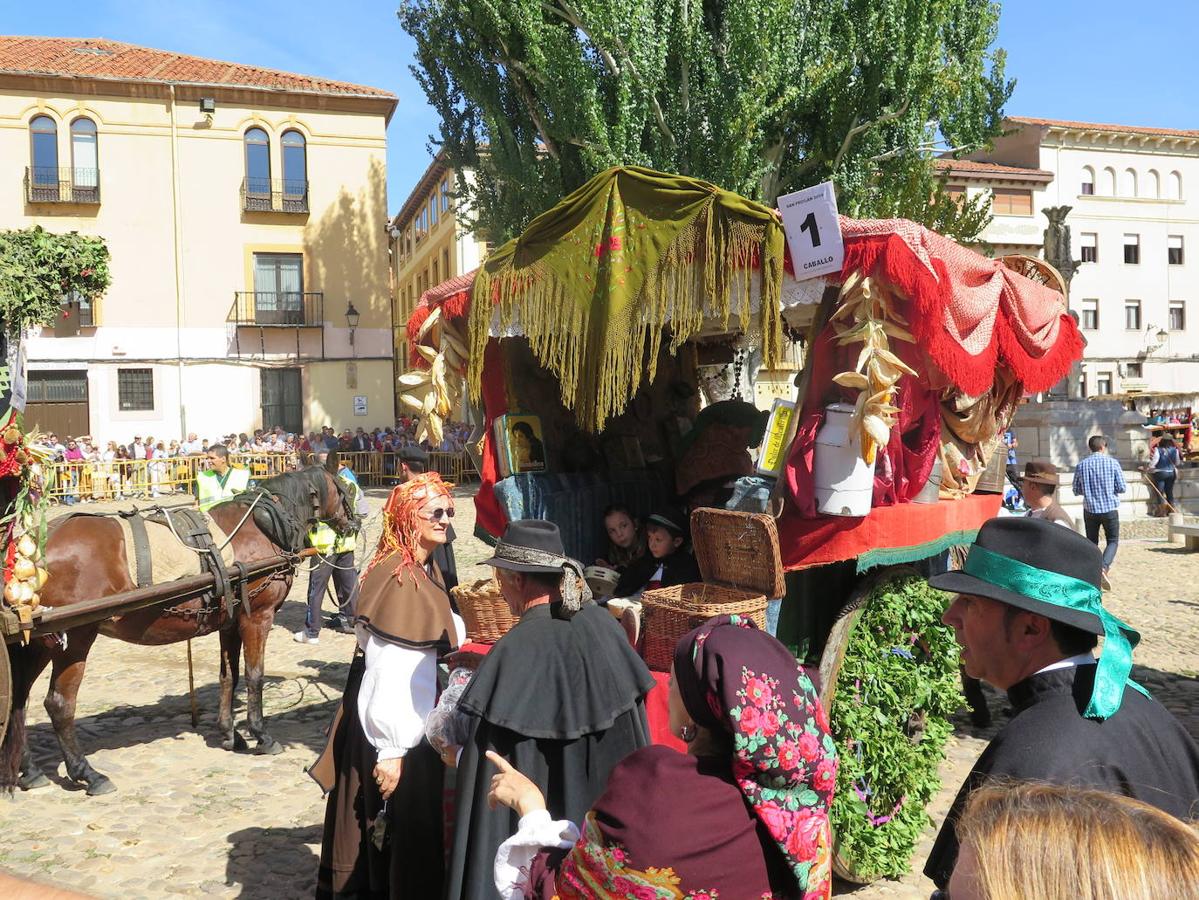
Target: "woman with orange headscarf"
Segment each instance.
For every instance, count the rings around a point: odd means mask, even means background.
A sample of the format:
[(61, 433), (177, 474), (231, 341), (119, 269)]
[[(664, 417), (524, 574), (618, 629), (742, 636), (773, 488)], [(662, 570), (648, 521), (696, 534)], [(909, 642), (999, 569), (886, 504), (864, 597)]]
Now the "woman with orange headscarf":
[(374, 556), (361, 578), (355, 623), (358, 642), (342, 701), (324, 754), (308, 772), (328, 794), (316, 895), (431, 899), (441, 895), (443, 878), (442, 761), (424, 737), (424, 725), (437, 700), (438, 657), (458, 647), (463, 638), (463, 623), (452, 610), (441, 573), (431, 558), (432, 550), (444, 543), (455, 502), (438, 473), (425, 473), (394, 489), (383, 510), (383, 531)]

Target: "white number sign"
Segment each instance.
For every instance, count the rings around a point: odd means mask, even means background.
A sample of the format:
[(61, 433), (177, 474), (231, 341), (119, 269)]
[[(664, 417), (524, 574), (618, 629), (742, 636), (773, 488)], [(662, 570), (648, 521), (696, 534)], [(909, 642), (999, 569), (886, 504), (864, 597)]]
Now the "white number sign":
[(816, 186), (779, 197), (777, 203), (782, 217), (794, 268), (795, 278), (800, 280), (841, 271), (844, 256), (844, 246), (840, 230), (836, 198), (832, 182), (824, 182)]

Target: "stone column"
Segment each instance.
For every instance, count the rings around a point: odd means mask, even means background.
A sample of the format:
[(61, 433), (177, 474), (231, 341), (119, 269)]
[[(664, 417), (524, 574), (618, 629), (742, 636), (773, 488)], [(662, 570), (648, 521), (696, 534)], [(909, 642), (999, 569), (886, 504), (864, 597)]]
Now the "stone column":
[[(1064, 205), (1056, 207), (1049, 207), (1042, 210), (1049, 222), (1049, 227), (1045, 229), (1043, 237), (1043, 258), (1061, 274), (1065, 283), (1067, 308), (1077, 324), (1079, 320), (1077, 312), (1069, 307), (1069, 291), (1072, 278), (1080, 263), (1072, 259), (1070, 227), (1064, 221), (1073, 207)], [(1081, 360), (1074, 362), (1067, 378), (1067, 397), (1072, 400), (1082, 399), (1080, 384), (1082, 369)]]

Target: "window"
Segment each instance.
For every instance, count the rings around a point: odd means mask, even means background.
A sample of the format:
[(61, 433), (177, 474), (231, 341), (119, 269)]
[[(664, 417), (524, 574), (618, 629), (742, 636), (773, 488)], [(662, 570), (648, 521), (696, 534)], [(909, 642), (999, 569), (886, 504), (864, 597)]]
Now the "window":
[(1170, 173), (1167, 182), (1167, 198), (1173, 200), (1178, 200), (1182, 199), (1182, 182), (1181, 175), (1177, 170)]
[(1032, 216), (1032, 191), (1026, 190), (995, 188), (992, 193), (992, 213), (1002, 215), (1013, 215)]
[(1143, 364), (1139, 362), (1131, 362), (1126, 364), (1125, 371), (1125, 378), (1134, 380), (1143, 378)]
[(285, 209), (288, 200), (306, 200), (308, 188), (306, 166), (306, 140), (299, 131), (290, 130), (283, 133), (281, 140), (282, 146), (283, 189)]
[(1085, 330), (1089, 330), (1093, 331), (1099, 329), (1099, 312), (1097, 299), (1085, 299), (1082, 301), (1081, 320), (1081, 327)]
[(430, 197), (428, 206), (431, 226), (437, 226), (439, 219), (439, 204), (436, 192)]
[(411, 255), (413, 251), (413, 229), (411, 225), (406, 228), (405, 235), (405, 255)]
[(1080, 242), (1081, 262), (1086, 263), (1092, 263), (1097, 262), (1098, 257), (1097, 244), (1097, 233), (1090, 233), (1082, 232), (1080, 235)]
[(255, 323), (267, 325), (304, 325), (303, 280), (303, 254), (267, 253), (254, 253), (254, 289)]
[(1112, 372), (1098, 372), (1096, 378), (1096, 393), (1099, 395), (1108, 395), (1112, 394)]
[(1168, 236), (1168, 265), (1182, 265), (1184, 261), (1183, 242), (1183, 237), (1179, 235)]
[(1183, 331), (1186, 327), (1185, 303), (1182, 301), (1172, 301), (1169, 306), (1169, 330), (1174, 331)]
[(1111, 167), (1106, 167), (1103, 171), (1102, 181), (1101, 185), (1102, 189), (1102, 194), (1106, 196), (1115, 196), (1116, 192), (1116, 177), (1115, 170)]
[(1144, 195), (1149, 198), (1160, 198), (1161, 183), (1159, 173), (1155, 170), (1151, 169), (1147, 174)]
[(442, 269), (444, 278), (448, 279), (453, 277), (450, 267), (450, 260), (449, 251), (448, 248), (442, 250)]
[(72, 182), (76, 192), (94, 192), (98, 187), (97, 131), (95, 123), (89, 118), (81, 117), (74, 120), (71, 125), (71, 140), (73, 173)]
[(279, 424), (286, 431), (301, 433), (303, 429), (302, 375), (299, 368), (261, 369), (260, 386), (262, 426), (269, 429)]
[(1093, 195), (1095, 192), (1095, 186), (1094, 182), (1095, 178), (1094, 171), (1091, 167), (1087, 166), (1082, 169), (1081, 177), (1080, 192), (1081, 195)]
[(39, 193), (44, 192), (53, 196), (39, 196), (34, 199), (57, 200), (59, 179), (56, 123), (49, 116), (41, 115), (31, 120), (30, 127), (31, 151), (31, 182)]
[(1136, 171), (1128, 167), (1121, 175), (1120, 182), (1120, 196), (1131, 197), (1136, 197), (1138, 188)]
[(432, 285), (439, 285), (441, 278), (439, 270), (439, 260), (434, 260), (432, 264)]
[(1125, 329), (1131, 331), (1139, 331), (1141, 328), (1141, 300), (1126, 300), (1124, 304), (1125, 314)]
[(947, 185), (945, 191), (950, 200), (960, 207), (966, 198), (966, 189), (964, 185)]
[(448, 175), (441, 181), (440, 194), (441, 211), (445, 212), (449, 210), (450, 190), (450, 181)]
[(149, 411), (154, 409), (153, 373), (151, 368), (123, 368), (118, 370), (118, 402), (120, 411)]
[(1127, 264), (1139, 264), (1139, 235), (1133, 234), (1124, 234), (1124, 262)]
[(255, 127), (246, 131), (244, 136), (246, 189), (247, 195), (252, 196), (269, 198), (271, 194), (271, 174), (269, 138), (263, 129)]

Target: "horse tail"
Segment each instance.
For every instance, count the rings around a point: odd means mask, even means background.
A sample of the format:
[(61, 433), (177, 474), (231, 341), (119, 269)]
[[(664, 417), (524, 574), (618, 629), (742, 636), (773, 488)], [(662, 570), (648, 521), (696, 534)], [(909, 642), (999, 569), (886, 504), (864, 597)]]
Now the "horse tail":
[(33, 662), (33, 652), (30, 647), (17, 644), (9, 645), (12, 682), (11, 709), (7, 729), (0, 745), (0, 793), (10, 793), (16, 788), (20, 774), (20, 768), (27, 740), (26, 717), (26, 707), (33, 683), (39, 673)]

